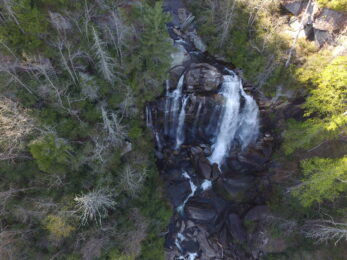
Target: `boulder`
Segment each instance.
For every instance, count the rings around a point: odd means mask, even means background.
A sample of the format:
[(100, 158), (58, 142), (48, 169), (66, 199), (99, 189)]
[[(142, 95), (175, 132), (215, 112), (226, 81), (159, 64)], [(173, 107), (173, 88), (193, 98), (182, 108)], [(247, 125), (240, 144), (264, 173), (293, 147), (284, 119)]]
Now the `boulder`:
[(219, 85), (221, 84), (222, 80), (222, 76), (220, 72), (214, 67), (208, 64), (204, 63), (201, 63), (197, 64), (192, 64), (187, 74), (186, 75), (186, 83), (188, 87), (187, 91), (203, 92), (207, 92), (216, 91)]
[(210, 179), (211, 178), (212, 168), (210, 164), (209, 160), (204, 157), (200, 157), (199, 161), (198, 162), (198, 172), (202, 177), (206, 179)]
[(328, 44), (333, 42), (333, 37), (331, 33), (330, 32), (316, 29), (314, 29), (314, 35), (315, 43), (320, 47), (322, 47), (325, 43), (329, 43)]
[(308, 2), (308, 0), (303, 1), (301, 0), (282, 0), (281, 4), (282, 4), (283, 7), (291, 13), (297, 16), (301, 13), (306, 6)]
[(210, 204), (199, 201), (191, 200), (186, 204), (185, 209), (185, 211), (188, 217), (196, 221), (203, 222), (210, 222), (214, 220), (216, 216), (216, 213), (214, 209)]
[(212, 166), (212, 176), (211, 176), (213, 181), (217, 180), (220, 176), (221, 174), (221, 172), (219, 168), (218, 164), (214, 163)]
[(269, 210), (267, 206), (265, 205), (259, 205), (261, 206), (257, 206), (249, 210), (246, 214), (244, 218), (245, 221), (257, 221), (266, 218), (269, 214)]
[(248, 201), (252, 199), (249, 192), (252, 189), (254, 181), (254, 178), (250, 176), (242, 175), (241, 176), (234, 178), (219, 178), (216, 183), (217, 183), (216, 188), (217, 193), (223, 198), (230, 201), (234, 201), (241, 202)]
[(327, 31), (331, 33), (338, 30), (342, 31), (347, 25), (347, 14), (345, 13), (326, 8), (323, 8), (321, 12), (317, 15), (313, 23), (313, 27), (318, 30), (325, 31)]
[(233, 238), (240, 243), (241, 243), (245, 242), (246, 238), (246, 232), (238, 215), (233, 213), (234, 214), (230, 214), (228, 218), (228, 225), (229, 231)]
[(186, 180), (183, 180), (179, 181), (171, 181), (166, 187), (166, 192), (168, 197), (175, 208), (181, 205), (187, 197), (191, 192), (191, 188), (189, 182)]
[[(242, 154), (241, 153), (238, 157), (238, 161), (240, 169), (241, 170), (245, 172), (249, 171), (250, 172), (260, 172), (266, 169), (270, 159), (272, 150), (272, 143), (268, 142), (264, 142), (263, 139), (261, 142), (257, 143), (258, 148), (251, 148)], [(236, 162), (234, 162), (235, 164), (236, 166)]]

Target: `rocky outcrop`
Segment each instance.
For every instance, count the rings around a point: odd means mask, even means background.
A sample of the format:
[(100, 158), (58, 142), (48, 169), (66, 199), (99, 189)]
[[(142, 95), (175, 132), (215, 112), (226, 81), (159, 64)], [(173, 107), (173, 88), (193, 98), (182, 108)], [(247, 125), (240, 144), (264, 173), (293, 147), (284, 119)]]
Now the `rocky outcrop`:
[(307, 6), (308, 0), (303, 1), (301, 0), (283, 0), (282, 3), (282, 4), (285, 8), (286, 9), (291, 13), (297, 16), (298, 15), (302, 12), (305, 7)]
[(318, 30), (326, 31), (330, 33), (333, 33), (337, 31), (342, 31), (347, 25), (347, 14), (326, 8), (323, 8), (323, 9), (315, 14), (315, 18), (313, 23), (313, 27)]
[[(347, 13), (342, 12), (326, 8), (321, 8), (315, 1), (301, 0), (282, 0), (281, 3), (284, 8), (289, 12), (298, 17), (303, 23), (304, 28), (307, 39), (314, 40), (317, 45), (321, 47), (326, 44), (333, 45), (340, 34), (346, 31), (347, 27)], [(311, 6), (307, 6), (309, 2)]]
[(192, 64), (187, 74), (186, 73), (186, 78), (187, 90), (190, 92), (207, 92), (216, 91), (221, 83), (222, 77), (221, 73), (214, 67), (209, 64), (203, 63), (199, 64)]

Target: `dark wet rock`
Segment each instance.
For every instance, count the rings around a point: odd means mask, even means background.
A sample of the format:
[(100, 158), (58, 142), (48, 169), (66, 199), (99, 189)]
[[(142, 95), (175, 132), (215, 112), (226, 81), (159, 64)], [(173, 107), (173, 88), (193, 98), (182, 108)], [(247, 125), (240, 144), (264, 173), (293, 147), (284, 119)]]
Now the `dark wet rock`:
[(242, 177), (242, 175), (235, 178), (219, 178), (217, 181), (217, 186), (216, 184), (218, 194), (222, 197), (227, 200), (240, 202), (243, 201), (253, 199), (248, 195), (251, 195), (247, 193), (250, 191), (254, 184), (254, 178), (250, 176), (244, 175)]
[(197, 146), (193, 146), (195, 147), (191, 147), (190, 150), (193, 156), (194, 155), (199, 155), (199, 156), (203, 153), (203, 149)]
[(214, 67), (208, 64), (204, 63), (199, 63), (201, 64), (192, 64), (189, 70), (186, 75), (186, 83), (188, 87), (187, 91), (204, 92), (216, 91), (219, 85), (221, 84), (222, 80), (222, 76), (220, 72)]
[(176, 208), (183, 203), (186, 198), (191, 192), (191, 190), (189, 182), (187, 180), (183, 180), (179, 181), (176, 180), (176, 181), (171, 182), (167, 185), (166, 190), (166, 192), (174, 207)]
[(251, 148), (246, 151), (238, 156), (238, 163), (239, 161), (238, 167), (242, 168), (242, 172), (247, 170), (250, 172), (260, 172), (266, 169), (270, 159), (272, 150), (272, 145), (265, 142), (262, 143), (257, 145), (261, 146), (256, 148)]
[(215, 210), (210, 204), (201, 202), (202, 201), (191, 200), (186, 204), (185, 211), (188, 217), (196, 221), (203, 222), (209, 222), (213, 221), (216, 217), (216, 212)]
[(196, 237), (197, 240), (200, 245), (200, 249), (202, 253), (202, 257), (201, 260), (220, 259), (222, 259), (223, 255), (221, 248), (216, 243), (209, 240), (210, 235), (205, 229), (203, 226), (201, 226), (198, 233)]
[(245, 221), (256, 221), (261, 220), (265, 218), (269, 215), (269, 208), (265, 205), (261, 205), (253, 208), (248, 211), (244, 218)]
[(246, 232), (238, 215), (236, 214), (230, 214), (228, 218), (228, 223), (229, 231), (233, 238), (240, 243), (241, 243), (245, 242), (246, 238)]
[(212, 175), (211, 177), (213, 181), (215, 181), (220, 177), (221, 173), (220, 169), (219, 168), (218, 164), (214, 163), (212, 166)]
[(198, 165), (198, 172), (202, 177), (206, 179), (210, 179), (211, 178), (212, 168), (208, 159), (202, 156), (202, 157), (199, 158)]
[(331, 33), (337, 30), (343, 30), (347, 25), (347, 14), (345, 13), (326, 8), (323, 8), (315, 18), (314, 23), (313, 21), (313, 26), (316, 30), (327, 31)]
[(322, 46), (326, 43), (330, 44), (331, 43), (333, 42), (333, 37), (331, 33), (330, 32), (316, 29), (314, 29), (314, 39), (317, 45), (321, 47)]
[(282, 0), (281, 3), (288, 11), (296, 16), (300, 14), (306, 6), (308, 2), (308, 0), (303, 1), (301, 0)]
[(170, 89), (175, 89), (180, 78), (184, 72), (185, 71), (185, 67), (183, 66), (176, 66), (170, 70), (169, 75), (169, 85)]

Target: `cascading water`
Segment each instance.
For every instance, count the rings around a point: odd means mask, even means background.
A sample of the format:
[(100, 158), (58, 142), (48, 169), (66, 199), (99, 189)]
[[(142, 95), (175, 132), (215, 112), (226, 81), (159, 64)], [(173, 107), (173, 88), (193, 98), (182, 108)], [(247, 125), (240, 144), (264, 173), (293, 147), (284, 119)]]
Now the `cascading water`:
[[(223, 114), (216, 138), (216, 141), (213, 146), (213, 152), (209, 159), (213, 163), (222, 164), (226, 156), (237, 133), (242, 147), (244, 148), (257, 138), (259, 129), (258, 116), (258, 108), (255, 101), (243, 91), (240, 78), (234, 74), (232, 75), (227, 75), (223, 76), (223, 82), (220, 94), (225, 98), (225, 102)], [(243, 108), (240, 113), (241, 99), (241, 94), (245, 99), (246, 101)]]
[(184, 80), (184, 75), (183, 73), (179, 80), (176, 88), (173, 92), (168, 94), (167, 102), (170, 102), (169, 109), (169, 116), (171, 124), (170, 129), (170, 136), (176, 136), (176, 134), (178, 123), (179, 112), (180, 102), (182, 95), (182, 91)]
[(176, 136), (176, 147), (174, 148), (178, 149), (184, 141), (185, 136), (184, 135), (184, 126), (185, 114), (186, 114), (185, 110), (187, 102), (189, 98), (187, 95), (183, 100), (183, 102), (180, 114), (179, 114), (177, 131)]
[(177, 211), (181, 214), (183, 214), (184, 207), (185, 205), (191, 197), (193, 197), (197, 189), (197, 187), (193, 182), (191, 179), (191, 178), (187, 172), (183, 172), (183, 176), (187, 179), (188, 179), (190, 184), (191, 192), (185, 200), (177, 209)]
[(193, 133), (195, 133), (197, 129), (198, 124), (201, 111), (202, 105), (201, 101), (198, 106), (197, 113), (196, 113), (193, 125)]
[(240, 116), (241, 119), (239, 125), (239, 129), (236, 135), (240, 142), (242, 147), (242, 149), (246, 148), (249, 144), (255, 142), (259, 134), (259, 124), (258, 120), (259, 110), (257, 104), (253, 98), (245, 93), (242, 87), (241, 88), (241, 94), (245, 99), (245, 105), (243, 110)]

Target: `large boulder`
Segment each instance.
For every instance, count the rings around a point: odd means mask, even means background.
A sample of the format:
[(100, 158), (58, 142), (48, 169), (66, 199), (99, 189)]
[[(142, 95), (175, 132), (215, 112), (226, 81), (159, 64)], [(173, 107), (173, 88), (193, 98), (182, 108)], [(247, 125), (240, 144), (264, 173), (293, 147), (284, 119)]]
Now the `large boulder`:
[(209, 160), (202, 156), (201, 156), (198, 162), (198, 171), (201, 176), (206, 179), (210, 179), (211, 178), (212, 168), (210, 164)]
[(229, 231), (233, 238), (240, 243), (243, 243), (246, 239), (246, 232), (238, 215), (236, 214), (230, 214), (228, 218), (228, 225)]
[(288, 10), (288, 11), (296, 16), (300, 14), (307, 5), (308, 1), (309, 0), (282, 0), (281, 3), (284, 8)]
[(189, 218), (199, 222), (209, 222), (213, 221), (216, 217), (216, 212), (212, 205), (208, 204), (210, 203), (205, 203), (201, 201), (195, 200), (189, 200), (185, 207), (185, 211), (187, 215)]
[(220, 196), (225, 199), (231, 201), (241, 202), (248, 201), (252, 200), (251, 194), (253, 193), (248, 192), (251, 191), (253, 187), (254, 183), (254, 178), (250, 176), (244, 175), (239, 175), (241, 176), (237, 176), (234, 178), (219, 178), (216, 183), (216, 190), (219, 195)]
[(328, 44), (333, 42), (333, 38), (332, 34), (328, 31), (321, 30), (315, 29), (314, 30), (314, 39), (316, 44), (320, 47), (322, 47), (325, 43), (329, 43)]
[(204, 63), (201, 63), (197, 64), (192, 64), (187, 74), (186, 73), (186, 78), (187, 90), (191, 92), (207, 92), (216, 91), (219, 85), (221, 84), (222, 80), (222, 75), (216, 68), (211, 65)]
[(313, 27), (318, 30), (324, 31), (328, 31), (331, 33), (338, 30), (341, 31), (347, 26), (347, 14), (345, 13), (326, 8), (323, 8), (321, 12), (317, 15), (313, 23)]

